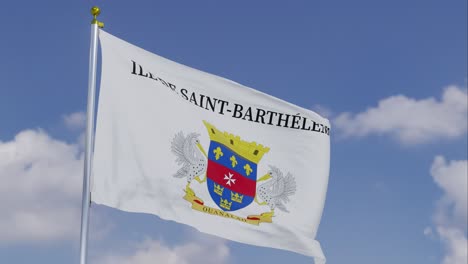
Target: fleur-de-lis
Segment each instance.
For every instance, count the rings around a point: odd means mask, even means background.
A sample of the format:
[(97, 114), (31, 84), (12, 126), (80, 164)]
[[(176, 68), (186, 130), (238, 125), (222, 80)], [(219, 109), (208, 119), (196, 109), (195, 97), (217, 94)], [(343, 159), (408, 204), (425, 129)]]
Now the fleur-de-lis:
[(249, 164), (247, 164), (243, 167), (248, 177), (252, 172), (253, 171)]
[(233, 156), (235, 155), (231, 156), (230, 160), (232, 164), (233, 169), (237, 164), (238, 163), (235, 156)]
[(213, 152), (215, 155), (216, 160), (218, 160), (222, 155), (223, 157), (223, 153), (220, 147), (217, 147)]

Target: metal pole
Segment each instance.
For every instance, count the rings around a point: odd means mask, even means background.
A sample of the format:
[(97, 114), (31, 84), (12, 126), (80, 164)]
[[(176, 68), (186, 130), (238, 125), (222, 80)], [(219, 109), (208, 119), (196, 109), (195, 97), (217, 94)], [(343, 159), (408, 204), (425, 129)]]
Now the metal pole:
[(85, 146), (84, 169), (83, 183), (82, 206), (81, 222), (80, 245), (80, 264), (86, 264), (87, 260), (87, 251), (88, 233), (89, 221), (90, 201), (90, 179), (92, 160), (94, 137), (94, 114), (95, 104), (96, 82), (97, 55), (98, 51), (98, 41), (99, 27), (103, 27), (103, 24), (97, 21), (97, 17), (100, 13), (100, 9), (97, 7), (92, 7), (91, 12), (94, 18), (91, 23), (91, 37), (90, 46), (89, 69), (88, 90), (87, 113), (87, 122)]

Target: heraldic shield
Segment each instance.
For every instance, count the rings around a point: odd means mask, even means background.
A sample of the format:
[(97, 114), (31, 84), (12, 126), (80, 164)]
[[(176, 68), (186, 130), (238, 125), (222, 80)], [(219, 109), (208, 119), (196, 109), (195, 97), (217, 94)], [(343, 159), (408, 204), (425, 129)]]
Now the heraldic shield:
[(224, 211), (235, 211), (247, 206), (253, 201), (256, 194), (257, 172), (257, 166), (264, 154), (268, 152), (269, 148), (254, 142), (248, 142), (243, 140), (238, 136), (233, 135), (226, 132), (222, 132), (204, 120), (204, 122), (210, 137), (210, 145), (208, 155), (207, 180), (207, 187), (214, 202)]

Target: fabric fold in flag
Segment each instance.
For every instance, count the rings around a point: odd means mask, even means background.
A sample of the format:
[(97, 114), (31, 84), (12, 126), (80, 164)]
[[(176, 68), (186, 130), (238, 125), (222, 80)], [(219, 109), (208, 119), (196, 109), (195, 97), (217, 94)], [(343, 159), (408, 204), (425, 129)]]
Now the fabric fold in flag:
[(102, 72), (98, 106), (91, 192), (93, 202), (126, 211), (154, 214), (162, 218), (191, 226), (203, 232), (246, 244), (287, 250), (314, 257), (317, 264), (326, 262), (316, 235), (324, 205), (328, 181), (330, 157), (330, 122), (316, 113), (226, 79), (188, 67), (153, 54), (115, 37), (101, 30)]

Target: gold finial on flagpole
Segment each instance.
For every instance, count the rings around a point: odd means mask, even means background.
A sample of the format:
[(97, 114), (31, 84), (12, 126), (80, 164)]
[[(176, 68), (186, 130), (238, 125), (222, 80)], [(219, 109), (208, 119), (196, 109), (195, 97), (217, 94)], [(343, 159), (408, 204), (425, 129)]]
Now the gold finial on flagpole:
[(104, 23), (97, 20), (97, 17), (100, 13), (101, 12), (99, 7), (95, 6), (91, 8), (91, 13), (93, 16), (93, 21), (92, 19), (91, 24), (97, 24), (99, 28), (103, 28), (104, 27)]

